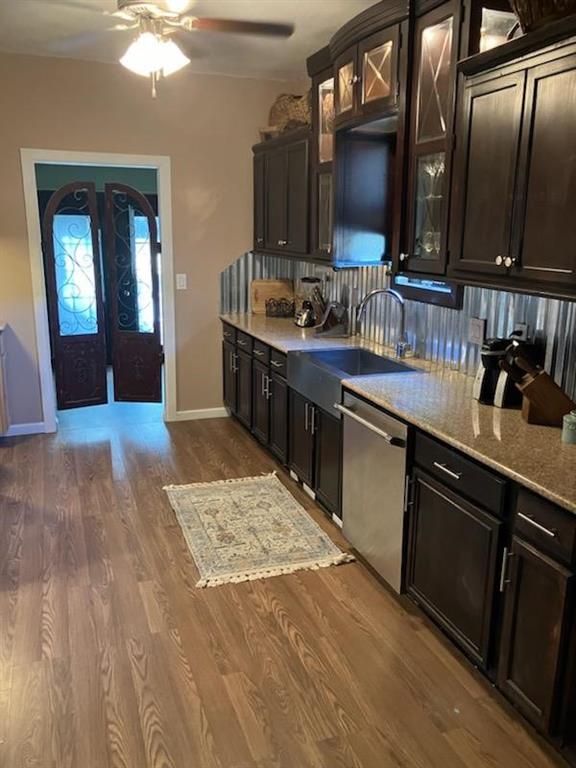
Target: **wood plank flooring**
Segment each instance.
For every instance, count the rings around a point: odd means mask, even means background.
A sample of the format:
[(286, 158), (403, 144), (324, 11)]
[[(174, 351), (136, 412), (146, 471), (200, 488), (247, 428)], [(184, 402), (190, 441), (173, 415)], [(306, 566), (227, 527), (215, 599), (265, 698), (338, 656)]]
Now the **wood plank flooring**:
[[(234, 420), (222, 419), (167, 425), (156, 423), (63, 430), (57, 435), (0, 441), (0, 767), (5, 768), (389, 768), (542, 768), (563, 764), (415, 610), (396, 601), (360, 563), (205, 590), (194, 588), (197, 572), (161, 486), (165, 484), (212, 480), (270, 472), (278, 466)], [(288, 487), (341, 546), (345, 541), (294, 482), (283, 476)]]

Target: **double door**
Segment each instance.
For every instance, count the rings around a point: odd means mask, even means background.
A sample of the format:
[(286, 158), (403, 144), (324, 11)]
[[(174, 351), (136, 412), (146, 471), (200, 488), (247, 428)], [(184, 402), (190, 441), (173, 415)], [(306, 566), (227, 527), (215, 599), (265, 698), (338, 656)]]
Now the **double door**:
[(572, 162), (576, 113), (576, 55), (553, 54), (543, 55), (533, 67), (470, 77), (465, 83), (460, 108), (453, 185), (453, 222), (450, 244), (449, 274), (481, 280), (488, 275), (497, 283), (520, 289), (574, 290), (576, 278), (576, 235), (571, 219), (576, 186), (576, 168)]
[(161, 402), (161, 369), (163, 361), (160, 326), (158, 258), (160, 247), (155, 213), (149, 201), (137, 190), (119, 183), (106, 184), (102, 200), (104, 212), (102, 228), (96, 189), (92, 182), (73, 182), (54, 192), (47, 203), (42, 220), (42, 236), (52, 353), (58, 409), (107, 403), (107, 362), (111, 359), (114, 377), (114, 399), (122, 401)]

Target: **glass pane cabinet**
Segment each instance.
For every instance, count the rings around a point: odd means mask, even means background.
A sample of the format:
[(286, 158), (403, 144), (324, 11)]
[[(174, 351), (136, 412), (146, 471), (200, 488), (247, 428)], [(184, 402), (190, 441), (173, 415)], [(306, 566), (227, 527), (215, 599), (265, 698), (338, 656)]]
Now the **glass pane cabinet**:
[(337, 114), (341, 114), (353, 110), (354, 104), (354, 86), (356, 81), (355, 70), (355, 65), (353, 59), (341, 65), (337, 70), (338, 84), (338, 89)]
[(442, 241), (443, 204), (445, 183), (445, 151), (432, 154), (419, 156), (417, 160), (416, 177), (416, 182), (414, 240), (414, 254), (417, 258), (439, 260)]
[(417, 126), (417, 139), (418, 143), (445, 137), (447, 128), (450, 67), (451, 63), (453, 28), (453, 15), (445, 19), (422, 29), (420, 37), (420, 59), (418, 63)]
[(329, 78), (319, 84), (317, 93), (318, 103), (318, 158), (320, 164), (328, 162), (332, 162), (334, 141), (333, 135), (334, 123), (334, 78)]
[(376, 100), (389, 98), (392, 92), (392, 79), (393, 41), (388, 41), (370, 50), (365, 51), (362, 66), (362, 103), (365, 104)]
[(519, 29), (518, 19), (512, 11), (499, 10), (491, 8), (483, 7), (482, 10), (479, 43), (479, 51), (481, 52), (489, 50), (506, 42), (510, 37), (515, 36), (515, 32)]

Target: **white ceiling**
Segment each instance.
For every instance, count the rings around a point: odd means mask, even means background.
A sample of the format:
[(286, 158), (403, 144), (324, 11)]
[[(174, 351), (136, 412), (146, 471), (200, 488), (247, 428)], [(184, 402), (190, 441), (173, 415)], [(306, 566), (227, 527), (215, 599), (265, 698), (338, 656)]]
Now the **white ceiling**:
[[(194, 15), (201, 16), (266, 21), (291, 22), (296, 26), (293, 36), (286, 40), (197, 31), (189, 34), (189, 43), (186, 52), (192, 59), (191, 69), (198, 72), (261, 77), (273, 79), (290, 79), (304, 75), (306, 57), (327, 43), (332, 35), (340, 26), (365, 8), (374, 4), (375, 0), (187, 0)], [(0, 0), (0, 51), (111, 62), (116, 62), (131, 40), (134, 32), (113, 30), (113, 26), (123, 21), (108, 14), (116, 10), (116, 0)]]

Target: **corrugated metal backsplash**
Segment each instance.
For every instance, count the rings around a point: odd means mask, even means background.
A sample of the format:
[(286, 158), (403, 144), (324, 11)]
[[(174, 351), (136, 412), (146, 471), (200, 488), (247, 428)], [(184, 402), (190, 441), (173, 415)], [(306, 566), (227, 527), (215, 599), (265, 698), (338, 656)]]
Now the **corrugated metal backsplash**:
[[(406, 321), (409, 340), (417, 356), (473, 376), (479, 362), (479, 346), (468, 342), (468, 324), (471, 317), (487, 318), (487, 336), (506, 336), (512, 332), (516, 323), (527, 323), (533, 335), (546, 345), (545, 367), (572, 397), (576, 397), (576, 303), (471, 287), (465, 287), (463, 310), (454, 310), (407, 300)], [(389, 281), (384, 267), (371, 267), (339, 271), (306, 262), (248, 253), (241, 257), (221, 274), (221, 312), (250, 312), (250, 284), (253, 279), (292, 278), (298, 291), (298, 279), (304, 276), (316, 275), (322, 278), (324, 294), (329, 300), (341, 300), (347, 296), (361, 297), (374, 288), (387, 286)], [(384, 297), (377, 297), (369, 305), (362, 327), (362, 336), (381, 344), (393, 344), (396, 340), (398, 316), (395, 304)]]

